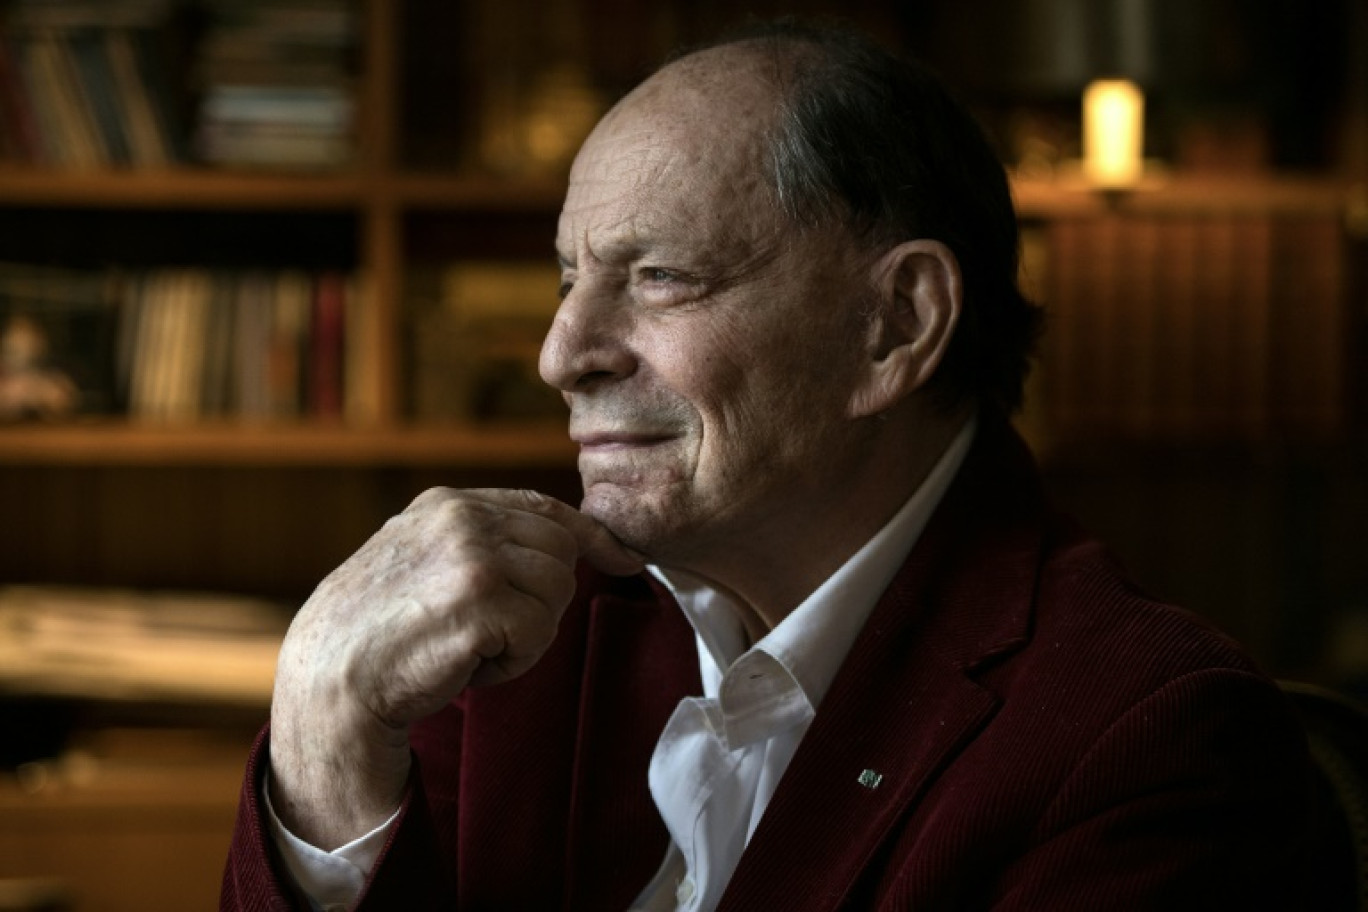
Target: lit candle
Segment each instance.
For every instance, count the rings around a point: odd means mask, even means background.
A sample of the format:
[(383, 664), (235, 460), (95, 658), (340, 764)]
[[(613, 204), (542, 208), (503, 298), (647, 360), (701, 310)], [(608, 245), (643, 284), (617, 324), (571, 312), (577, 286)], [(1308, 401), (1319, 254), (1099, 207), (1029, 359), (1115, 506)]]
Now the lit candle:
[(1093, 81), (1085, 89), (1083, 98), (1084, 116), (1084, 170), (1088, 177), (1099, 186), (1113, 188), (1130, 186), (1139, 182), (1143, 168), (1143, 141), (1144, 95), (1135, 83), (1120, 78)]

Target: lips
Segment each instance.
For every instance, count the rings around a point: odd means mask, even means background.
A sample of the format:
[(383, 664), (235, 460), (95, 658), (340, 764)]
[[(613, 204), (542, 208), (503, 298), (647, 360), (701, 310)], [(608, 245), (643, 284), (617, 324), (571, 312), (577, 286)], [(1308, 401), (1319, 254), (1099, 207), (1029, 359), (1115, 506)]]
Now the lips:
[(654, 446), (670, 439), (673, 435), (657, 432), (615, 431), (599, 431), (597, 432), (571, 432), (571, 439), (580, 445), (581, 449), (601, 451)]

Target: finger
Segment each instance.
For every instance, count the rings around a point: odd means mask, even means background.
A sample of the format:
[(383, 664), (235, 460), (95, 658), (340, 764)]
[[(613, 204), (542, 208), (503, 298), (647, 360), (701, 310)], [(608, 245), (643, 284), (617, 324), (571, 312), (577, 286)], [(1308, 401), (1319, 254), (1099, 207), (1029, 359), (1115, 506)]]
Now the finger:
[(500, 549), (500, 558), (503, 563), (509, 585), (518, 591), (532, 597), (542, 604), (557, 617), (573, 596), (576, 584), (572, 561), (567, 563), (539, 549), (526, 547), (515, 542), (505, 542)]
[(474, 651), (478, 658), (478, 663), (469, 676), (467, 683), (476, 686), (497, 683), (519, 676), (536, 664), (554, 640), (558, 626), (559, 612), (552, 613), (541, 601), (511, 588), (500, 602), (502, 608), (488, 618), (488, 624)]
[(618, 541), (604, 525), (563, 502), (535, 491), (485, 489), (469, 492), (474, 495), (494, 499), (502, 503), (544, 516), (562, 525), (573, 535), (578, 547), (578, 554), (603, 572), (615, 575), (629, 575), (641, 572), (645, 561)]
[(542, 514), (519, 509), (504, 512), (502, 519), (503, 534), (509, 542), (540, 552), (559, 561), (567, 568), (572, 570), (579, 556), (579, 544), (574, 535), (565, 525)]

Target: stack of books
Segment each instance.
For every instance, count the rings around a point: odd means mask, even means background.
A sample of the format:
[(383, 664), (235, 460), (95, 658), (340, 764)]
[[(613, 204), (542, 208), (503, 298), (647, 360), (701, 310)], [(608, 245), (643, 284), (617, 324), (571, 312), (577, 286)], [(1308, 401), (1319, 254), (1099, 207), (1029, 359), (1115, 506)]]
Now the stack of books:
[(355, 145), (355, 94), (354, 61), (358, 36), (354, 4), (346, 0), (213, 0), (209, 5), (209, 25), (197, 57), (198, 79), (202, 92), (195, 134), (195, 151), (204, 162), (224, 166), (315, 169), (341, 168), (353, 162)]
[(17, 0), (8, 10), (0, 37), (0, 158), (37, 165), (77, 169), (116, 167), (160, 168), (185, 159), (176, 74), (167, 41), (171, 12), (168, 0)]

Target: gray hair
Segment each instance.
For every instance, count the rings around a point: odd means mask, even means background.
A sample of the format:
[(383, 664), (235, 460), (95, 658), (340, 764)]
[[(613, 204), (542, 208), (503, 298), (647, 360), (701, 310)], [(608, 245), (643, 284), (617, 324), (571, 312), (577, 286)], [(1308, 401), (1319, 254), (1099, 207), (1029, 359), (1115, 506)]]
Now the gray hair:
[(955, 254), (962, 272), (965, 301), (959, 325), (929, 389), (947, 407), (970, 400), (1007, 414), (1018, 409), (1042, 319), (1041, 311), (1018, 288), (1019, 235), (1005, 170), (978, 124), (929, 71), (914, 60), (892, 54), (865, 37), (840, 30), (782, 21), (749, 28), (711, 46), (752, 43), (773, 57), (779, 86), (780, 108), (769, 135), (771, 179), (779, 206), (788, 217), (804, 226), (839, 225), (873, 249), (916, 238), (938, 239)]

